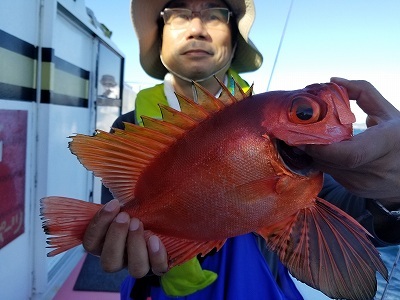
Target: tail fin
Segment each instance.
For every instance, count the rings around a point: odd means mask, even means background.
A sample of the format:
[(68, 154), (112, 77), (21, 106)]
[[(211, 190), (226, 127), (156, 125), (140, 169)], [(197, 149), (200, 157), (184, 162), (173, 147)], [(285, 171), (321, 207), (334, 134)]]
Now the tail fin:
[(47, 239), (48, 248), (56, 248), (46, 255), (48, 256), (54, 256), (72, 248), (82, 243), (84, 233), (89, 223), (96, 213), (102, 206), (101, 204), (96, 204), (70, 198), (60, 197), (48, 197), (41, 199), (41, 207), (40, 209), (42, 221), (42, 226), (46, 234), (52, 236)]
[(379, 253), (368, 238), (368, 233), (363, 227), (347, 214), (325, 200), (317, 198), (315, 204), (300, 211), (291, 218), (277, 225), (273, 229), (269, 228), (259, 232), (267, 241), (270, 248), (277, 253), (280, 259), (292, 275), (301, 281), (321, 291), (331, 298), (346, 299), (372, 299), (377, 291), (376, 271), (380, 272), (386, 280), (388, 275), (386, 267), (380, 258)]

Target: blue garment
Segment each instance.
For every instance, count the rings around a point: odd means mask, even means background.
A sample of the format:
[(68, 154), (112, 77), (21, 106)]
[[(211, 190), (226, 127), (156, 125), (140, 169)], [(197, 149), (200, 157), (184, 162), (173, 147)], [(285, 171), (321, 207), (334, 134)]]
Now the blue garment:
[[(206, 257), (202, 265), (203, 269), (211, 270), (218, 274), (218, 278), (214, 283), (202, 290), (185, 297), (175, 297), (173, 298), (166, 296), (160, 287), (151, 287), (151, 296), (152, 300), (182, 299), (190, 300), (202, 300), (206, 299), (221, 300), (247, 300), (251, 299), (280, 300), (303, 300), (302, 296), (297, 290), (286, 269), (283, 265), (279, 263), (278, 274), (278, 280), (276, 281), (271, 272), (260, 251), (254, 234), (248, 234), (229, 239), (219, 252), (213, 255)], [(121, 289), (121, 300), (130, 300), (130, 294), (135, 282), (135, 278), (129, 277), (123, 282)], [(277, 281), (281, 284), (281, 288), (278, 286)]]

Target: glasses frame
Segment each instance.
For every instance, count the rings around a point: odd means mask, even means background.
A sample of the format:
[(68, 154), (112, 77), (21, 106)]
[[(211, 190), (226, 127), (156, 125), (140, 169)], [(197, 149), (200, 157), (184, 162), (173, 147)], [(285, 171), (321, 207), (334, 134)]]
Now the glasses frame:
[(187, 26), (183, 26), (182, 29), (188, 27), (190, 22), (192, 21), (194, 17), (199, 17), (199, 18), (204, 25), (207, 26), (207, 24), (203, 22), (202, 17), (202, 12), (212, 10), (223, 10), (227, 12), (227, 19), (226, 23), (221, 22), (224, 24), (229, 24), (230, 18), (232, 17), (233, 13), (228, 8), (222, 7), (213, 7), (215, 8), (211, 8), (203, 9), (199, 11), (193, 11), (189, 9), (185, 8), (164, 8), (164, 10), (160, 12), (160, 16), (163, 20), (164, 21), (164, 25), (169, 25), (169, 24), (166, 19), (167, 16), (166, 16), (165, 12), (172, 11), (187, 11), (191, 13), (190, 15), (190, 19), (188, 20), (188, 24)]

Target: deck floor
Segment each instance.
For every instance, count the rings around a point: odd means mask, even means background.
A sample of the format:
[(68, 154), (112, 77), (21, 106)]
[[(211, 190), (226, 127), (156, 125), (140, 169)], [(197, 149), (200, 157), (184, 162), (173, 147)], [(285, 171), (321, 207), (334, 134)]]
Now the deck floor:
[(72, 300), (70, 299), (79, 300), (86, 300), (90, 299), (103, 300), (119, 300), (120, 298), (119, 293), (103, 292), (78, 291), (74, 291), (73, 288), (75, 284), (77, 278), (84, 262), (86, 256), (84, 256), (79, 262), (58, 292), (57, 293), (53, 300)]

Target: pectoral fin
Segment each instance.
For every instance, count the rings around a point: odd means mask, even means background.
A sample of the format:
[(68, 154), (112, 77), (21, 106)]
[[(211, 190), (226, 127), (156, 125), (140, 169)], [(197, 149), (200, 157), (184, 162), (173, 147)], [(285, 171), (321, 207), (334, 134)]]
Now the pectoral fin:
[(388, 275), (387, 270), (379, 256), (379, 253), (369, 239), (367, 231), (352, 218), (333, 205), (322, 199), (317, 198), (314, 204), (301, 210), (291, 217), (281, 222), (272, 228), (265, 229), (257, 232), (266, 239), (269, 247), (278, 254), (279, 258), (293, 276), (305, 283), (321, 291), (332, 298), (347, 299), (373, 299), (377, 288), (376, 271), (380, 272), (386, 280)]

